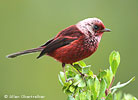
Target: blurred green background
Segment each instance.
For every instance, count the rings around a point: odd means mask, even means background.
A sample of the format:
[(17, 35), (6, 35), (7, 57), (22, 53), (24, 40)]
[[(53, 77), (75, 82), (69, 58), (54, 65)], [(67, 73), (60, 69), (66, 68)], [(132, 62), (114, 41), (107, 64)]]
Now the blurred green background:
[(101, 19), (104, 23), (106, 27), (111, 29), (112, 32), (104, 34), (102, 38), (101, 42), (97, 51), (94, 55), (84, 60), (88, 64), (92, 65), (92, 70), (97, 74), (100, 69), (107, 69), (109, 66), (108, 57), (112, 50), (118, 50), (121, 55), (121, 63), (117, 72), (115, 84), (119, 81), (124, 82), (131, 78), (131, 77), (136, 76), (136, 80), (129, 85), (122, 89), (123, 92), (132, 94), (137, 97), (138, 87), (138, 72), (137, 74), (138, 67), (137, 63), (138, 59), (138, 38), (138, 0), (0, 0), (0, 100), (3, 100), (3, 96), (6, 94), (21, 95), (37, 95), (37, 94), (45, 96), (45, 100), (66, 100), (66, 95), (62, 91), (58, 79), (58, 73), (62, 70), (61, 63), (57, 62), (50, 57), (46, 56), (41, 59), (37, 60), (36, 57), (40, 54), (38, 53), (20, 57), (13, 59), (9, 59), (5, 58), (6, 55), (12, 53), (23, 50), (32, 48), (37, 47), (43, 44), (48, 40), (56, 35), (60, 31), (65, 28), (73, 24), (75, 24), (79, 21), (89, 17), (97, 17)]

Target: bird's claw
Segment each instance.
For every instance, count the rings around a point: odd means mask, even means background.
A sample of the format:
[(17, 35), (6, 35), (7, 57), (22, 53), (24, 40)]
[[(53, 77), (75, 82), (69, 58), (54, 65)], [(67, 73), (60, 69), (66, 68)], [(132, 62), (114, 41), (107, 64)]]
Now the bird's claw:
[(81, 76), (83, 79), (88, 76), (86, 75), (88, 74), (81, 74)]
[(72, 78), (68, 78), (70, 79), (66, 79), (66, 83), (67, 82), (75, 80)]
[(83, 77), (86, 75), (81, 73), (80, 75)]

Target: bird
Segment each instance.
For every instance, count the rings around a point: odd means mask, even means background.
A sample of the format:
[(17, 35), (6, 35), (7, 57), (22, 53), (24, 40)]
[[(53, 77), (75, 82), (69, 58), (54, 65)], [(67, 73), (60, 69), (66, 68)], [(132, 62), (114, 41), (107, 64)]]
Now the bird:
[(62, 63), (62, 66), (65, 76), (66, 81), (67, 79), (65, 72), (65, 66), (66, 64), (70, 64), (73, 65), (73, 63), (84, 59), (92, 55), (97, 49), (101, 40), (102, 36), (104, 32), (110, 32), (111, 30), (105, 27), (103, 23), (100, 19), (96, 18), (87, 18), (83, 20), (78, 22), (77, 24), (69, 26), (61, 31), (54, 37), (48, 41), (43, 45), (39, 46), (39, 47), (23, 51), (11, 54), (6, 57), (10, 58), (14, 58), (18, 56), (30, 53), (40, 52), (39, 57), (38, 55), (37, 59), (43, 56), (43, 55), (47, 55), (52, 57), (58, 61)]

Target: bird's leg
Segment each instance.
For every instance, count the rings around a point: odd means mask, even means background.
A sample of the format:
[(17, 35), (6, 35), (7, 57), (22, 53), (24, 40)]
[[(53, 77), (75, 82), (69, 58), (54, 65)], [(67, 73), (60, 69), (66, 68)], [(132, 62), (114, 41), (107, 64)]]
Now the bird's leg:
[(62, 63), (62, 67), (64, 72), (66, 82), (69, 82), (70, 80), (73, 81), (73, 79), (71, 78), (67, 79), (65, 68), (65, 63)]
[(62, 66), (65, 77), (66, 83), (67, 81), (66, 73), (64, 72), (66, 72), (65, 69), (65, 63), (62, 63)]
[[(80, 74), (83, 78), (85, 75), (80, 72), (79, 69), (75, 68)], [(74, 67), (72, 63), (71, 65)]]

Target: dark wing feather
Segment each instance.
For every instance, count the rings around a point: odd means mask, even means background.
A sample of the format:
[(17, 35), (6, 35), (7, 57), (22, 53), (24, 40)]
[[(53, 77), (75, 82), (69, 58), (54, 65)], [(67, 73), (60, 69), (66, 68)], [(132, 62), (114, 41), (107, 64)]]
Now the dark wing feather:
[(75, 37), (81, 37), (79, 36), (83, 35), (81, 31), (75, 26), (77, 25), (73, 25), (69, 26), (69, 27), (65, 29), (60, 32), (59, 33), (56, 37), (66, 36)]
[(39, 56), (36, 58), (39, 58), (44, 55), (44, 54), (49, 53), (57, 49), (58, 48), (62, 47), (69, 44), (75, 40), (76, 40), (81, 36), (83, 35), (81, 31), (75, 26), (77, 25), (70, 25), (72, 26), (68, 27), (60, 32), (58, 33), (56, 37), (50, 40), (46, 43), (43, 45), (41, 46), (45, 48), (41, 51), (41, 52)]
[(46, 46), (54, 40), (54, 38), (53, 38), (49, 40), (43, 45), (40, 47), (45, 47)]
[(45, 54), (53, 51), (54, 50), (55, 50), (60, 47), (62, 47), (71, 43), (73, 41), (78, 39), (76, 38), (69, 37), (71, 38), (67, 37), (64, 37), (66, 38), (58, 38), (54, 40), (48, 44), (47, 45), (42, 51), (38, 57), (36, 58), (39, 58)]

